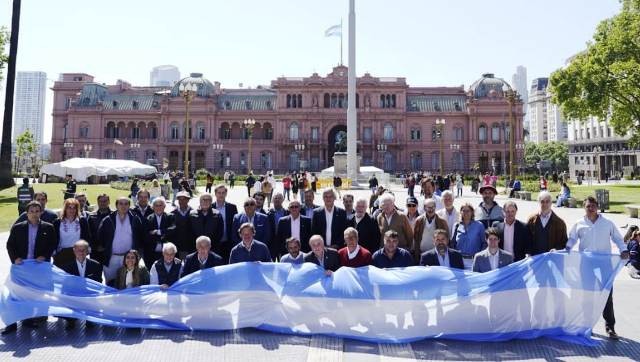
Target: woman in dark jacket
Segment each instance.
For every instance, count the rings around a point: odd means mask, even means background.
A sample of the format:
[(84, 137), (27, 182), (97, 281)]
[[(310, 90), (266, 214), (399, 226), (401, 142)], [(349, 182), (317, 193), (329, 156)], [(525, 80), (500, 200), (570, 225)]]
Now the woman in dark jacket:
[(148, 285), (150, 281), (150, 276), (146, 266), (140, 266), (140, 256), (137, 250), (132, 249), (127, 252), (123, 261), (123, 266), (118, 270), (114, 287), (121, 290), (124, 289), (137, 287), (143, 285)]
[(92, 244), (90, 229), (87, 218), (81, 217), (80, 205), (78, 201), (70, 198), (65, 200), (63, 206), (60, 217), (53, 222), (56, 235), (57, 245), (56, 252), (54, 256), (54, 265), (61, 267), (67, 265), (75, 260), (73, 249), (75, 242), (82, 239)]

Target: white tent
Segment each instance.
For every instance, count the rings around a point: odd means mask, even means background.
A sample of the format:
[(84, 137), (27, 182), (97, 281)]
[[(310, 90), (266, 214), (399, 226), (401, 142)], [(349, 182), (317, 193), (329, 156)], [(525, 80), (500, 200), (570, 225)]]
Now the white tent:
[(66, 175), (72, 175), (76, 181), (86, 181), (89, 176), (104, 176), (115, 175), (121, 177), (127, 176), (146, 175), (157, 172), (155, 167), (140, 163), (136, 161), (128, 160), (106, 159), (80, 158), (74, 158), (60, 162), (44, 165), (40, 171), (43, 174), (52, 175), (62, 177)]

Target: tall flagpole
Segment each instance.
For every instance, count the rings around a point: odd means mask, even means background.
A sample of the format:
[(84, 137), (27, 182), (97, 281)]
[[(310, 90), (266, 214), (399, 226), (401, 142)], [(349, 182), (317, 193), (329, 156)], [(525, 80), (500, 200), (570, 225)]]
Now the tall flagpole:
[(343, 61), (343, 21), (341, 17), (340, 32), (340, 64), (341, 66), (344, 64)]
[(353, 186), (357, 186), (358, 163), (357, 160), (357, 121), (356, 98), (356, 84), (355, 41), (355, 0), (349, 0), (349, 23), (348, 64), (348, 98), (347, 121), (347, 175)]

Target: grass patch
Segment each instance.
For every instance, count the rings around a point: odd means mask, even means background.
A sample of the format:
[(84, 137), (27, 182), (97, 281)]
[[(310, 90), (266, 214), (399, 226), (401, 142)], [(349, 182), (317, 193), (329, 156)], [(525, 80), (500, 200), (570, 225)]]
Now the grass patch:
[[(640, 186), (632, 185), (596, 185), (598, 184), (590, 186), (581, 186), (571, 185), (571, 196), (575, 198), (578, 202), (578, 207), (582, 207), (582, 201), (588, 196), (595, 196), (595, 189), (605, 189), (609, 190), (609, 207), (608, 212), (615, 213), (625, 213), (624, 205), (631, 204), (640, 204)], [(531, 195), (533, 200), (537, 197), (538, 193), (536, 193)], [(555, 196), (560, 192), (556, 193), (552, 192), (555, 201)]]
[[(17, 218), (17, 186), (4, 189), (0, 191), (0, 232), (8, 231)], [(104, 193), (110, 196), (112, 204), (118, 196), (128, 196), (129, 190), (117, 190), (112, 188), (108, 185), (91, 185), (79, 184), (77, 187), (77, 192), (85, 192), (91, 205), (96, 204), (97, 195)], [(43, 191), (47, 193), (48, 197), (48, 201), (47, 208), (52, 209), (61, 209), (63, 201), (63, 190), (67, 185), (60, 183), (48, 183), (46, 184), (37, 184), (33, 185), (35, 191)]]

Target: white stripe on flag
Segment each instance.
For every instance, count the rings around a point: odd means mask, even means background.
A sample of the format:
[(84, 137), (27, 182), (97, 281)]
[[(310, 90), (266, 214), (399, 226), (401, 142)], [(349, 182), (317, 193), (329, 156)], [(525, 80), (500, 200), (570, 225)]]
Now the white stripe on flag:
[(341, 25), (340, 24), (329, 27), (325, 32), (325, 37), (336, 36), (340, 36), (342, 33)]

